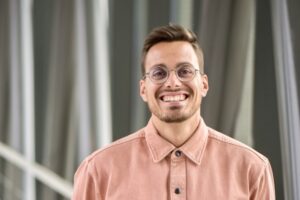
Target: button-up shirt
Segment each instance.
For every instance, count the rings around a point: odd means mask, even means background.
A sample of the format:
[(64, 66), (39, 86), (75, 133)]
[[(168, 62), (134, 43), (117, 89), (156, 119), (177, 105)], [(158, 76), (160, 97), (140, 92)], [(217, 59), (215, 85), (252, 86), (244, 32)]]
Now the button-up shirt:
[(72, 200), (187, 200), (275, 200), (275, 195), (273, 177), (271, 167), (267, 158), (249, 147), (233, 139), (206, 126), (203, 119), (194, 133), (182, 146), (177, 148), (159, 135), (150, 119), (148, 125), (144, 128), (132, 134), (113, 143), (105, 148), (99, 150), (90, 155), (82, 162), (75, 175), (75, 180), (73, 196)]

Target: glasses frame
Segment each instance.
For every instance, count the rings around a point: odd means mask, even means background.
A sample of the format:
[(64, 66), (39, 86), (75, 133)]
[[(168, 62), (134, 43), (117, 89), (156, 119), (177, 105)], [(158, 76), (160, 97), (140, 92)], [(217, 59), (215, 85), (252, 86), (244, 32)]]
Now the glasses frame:
[[(184, 65), (184, 64), (179, 66), (174, 69), (169, 69), (165, 66), (155, 66), (150, 69), (142, 78), (144, 80), (148, 77), (152, 83), (157, 84), (164, 84), (169, 78), (172, 71), (174, 71), (177, 79), (182, 82), (187, 82), (192, 81), (195, 77), (197, 73), (198, 71), (200, 75), (204, 75), (204, 73), (202, 73), (201, 74), (200, 69), (196, 69), (194, 66), (190, 65), (188, 66), (192, 69), (193, 69), (194, 74), (193, 75), (189, 80), (182, 80), (182, 79), (178, 74), (178, 70), (185, 66)], [(159, 80), (158, 81), (151, 78), (150, 74), (153, 69), (155, 69), (156, 68), (160, 68), (164, 69), (167, 73), (167, 74), (166, 78)]]

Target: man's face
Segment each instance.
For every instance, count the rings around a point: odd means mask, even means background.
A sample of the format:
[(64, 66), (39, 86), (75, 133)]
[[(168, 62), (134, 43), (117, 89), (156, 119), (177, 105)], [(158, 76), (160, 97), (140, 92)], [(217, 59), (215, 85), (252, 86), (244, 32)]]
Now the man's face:
[[(200, 106), (202, 98), (205, 96), (208, 90), (208, 83), (206, 75), (201, 75), (198, 71), (192, 80), (187, 82), (181, 82), (175, 74), (175, 71), (170, 71), (169, 78), (163, 84), (155, 84), (147, 77), (143, 80), (140, 81), (140, 94), (143, 100), (148, 103), (149, 108), (153, 115), (165, 122), (182, 122), (196, 115), (200, 115)], [(173, 70), (184, 63), (191, 65), (195, 68), (199, 70), (199, 65), (203, 65), (203, 61), (198, 61), (196, 54), (190, 43), (182, 41), (177, 41), (173, 42), (161, 42), (151, 47), (145, 58), (145, 71), (147, 72), (154, 67), (159, 66), (165, 66), (169, 70)]]

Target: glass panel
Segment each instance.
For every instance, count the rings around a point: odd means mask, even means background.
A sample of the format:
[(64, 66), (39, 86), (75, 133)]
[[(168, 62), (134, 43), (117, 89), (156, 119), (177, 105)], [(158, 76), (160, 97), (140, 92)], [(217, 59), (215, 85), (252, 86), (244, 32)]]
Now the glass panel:
[(51, 188), (41, 182), (37, 180), (37, 198), (35, 199), (39, 199), (56, 200), (69, 200), (71, 199), (67, 198), (56, 192)]
[(21, 200), (24, 195), (24, 189), (22, 186), (24, 173), (18, 168), (10, 163), (9, 163), (2, 158), (0, 158), (0, 200)]

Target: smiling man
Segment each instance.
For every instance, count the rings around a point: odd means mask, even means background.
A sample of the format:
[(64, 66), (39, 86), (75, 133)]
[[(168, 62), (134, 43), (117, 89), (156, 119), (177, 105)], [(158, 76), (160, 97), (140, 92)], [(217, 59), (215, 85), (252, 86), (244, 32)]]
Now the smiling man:
[(154, 29), (147, 37), (144, 44), (142, 60), (142, 68), (143, 76), (140, 82), (140, 94), (143, 100), (147, 103), (152, 114), (147, 126), (130, 135), (115, 142), (108, 146), (93, 153), (84, 160), (76, 172), (75, 177), (73, 200), (155, 200), (180, 199), (197, 200), (201, 199), (210, 200), (240, 200), (244, 199), (255, 200), (275, 200), (275, 192), (272, 171), (268, 159), (249, 147), (208, 127), (202, 118), (200, 112), (201, 99), (208, 93), (208, 77), (204, 73), (204, 67), (203, 54), (194, 33), (178, 25), (169, 25)]

